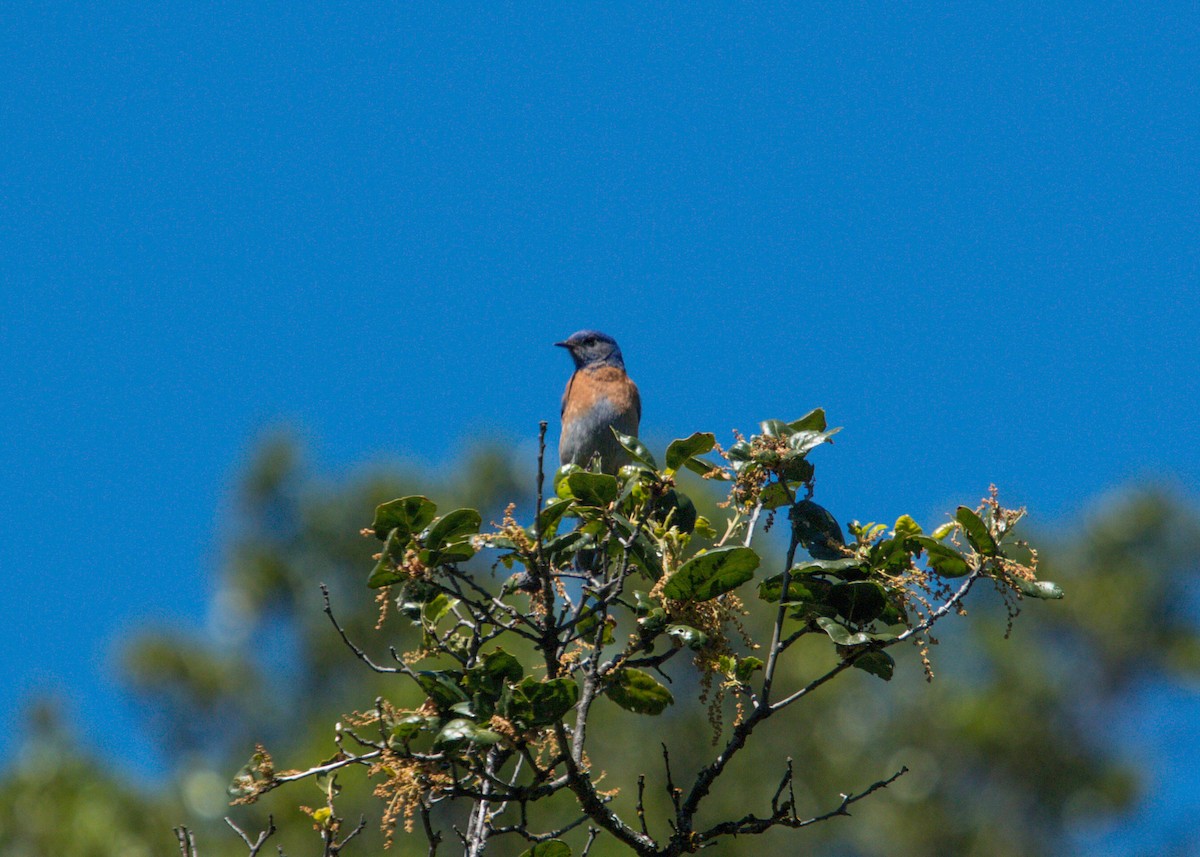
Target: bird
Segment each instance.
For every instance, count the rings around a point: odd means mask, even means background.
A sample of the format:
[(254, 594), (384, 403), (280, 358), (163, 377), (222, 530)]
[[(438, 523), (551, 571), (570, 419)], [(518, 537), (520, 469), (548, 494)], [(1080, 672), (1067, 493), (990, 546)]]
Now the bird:
[(636, 438), (641, 416), (641, 402), (637, 386), (627, 375), (621, 350), (612, 336), (593, 330), (581, 330), (555, 345), (567, 349), (573, 359), (575, 368), (563, 394), (561, 415), (562, 423), (559, 450), (560, 465), (576, 464), (587, 468), (597, 455), (602, 473), (614, 474), (632, 459), (614, 436), (612, 429)]

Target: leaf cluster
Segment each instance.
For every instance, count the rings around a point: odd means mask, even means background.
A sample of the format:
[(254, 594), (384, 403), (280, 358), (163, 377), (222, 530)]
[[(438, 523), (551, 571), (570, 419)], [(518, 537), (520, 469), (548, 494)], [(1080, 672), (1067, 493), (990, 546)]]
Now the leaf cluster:
[[(795, 421), (767, 420), (757, 433), (722, 450), (711, 433), (698, 432), (669, 444), (662, 465), (640, 439), (615, 433), (632, 460), (614, 475), (569, 464), (554, 474), (548, 499), (539, 474), (537, 513), (524, 525), (511, 516), (485, 532), (479, 511), (463, 507), (438, 516), (436, 503), (418, 494), (380, 504), (366, 533), (383, 543), (366, 581), (420, 631), (421, 646), (380, 666), (348, 639), (327, 604), (327, 611), (350, 648), (374, 670), (408, 678), (425, 699), (417, 708), (398, 708), (381, 699), (372, 715), (337, 733), (339, 755), (333, 761), (286, 777), (256, 769), (247, 798), (312, 772), (357, 764), (388, 775), (384, 797), (420, 815), (432, 849), (441, 841), (429, 814), (441, 802), (466, 801), (478, 807), (462, 839), (477, 854), (493, 836), (520, 835), (542, 849), (585, 821), (641, 854), (677, 855), (725, 835), (760, 833), (774, 826), (801, 827), (818, 820), (798, 818), (794, 800), (774, 800), (770, 815), (698, 827), (697, 812), (727, 763), (761, 723), (851, 666), (890, 680), (896, 663), (886, 649), (903, 642), (925, 643), (930, 626), (958, 608), (974, 581), (985, 577), (1013, 596), (1062, 597), (1057, 587), (1038, 580), (1012, 530), (1022, 513), (1003, 509), (994, 497), (975, 510), (960, 506), (953, 520), (928, 534), (909, 516), (901, 516), (893, 526), (849, 523), (850, 542), (834, 515), (813, 500), (814, 467), (808, 456), (836, 435), (818, 409)], [(670, 832), (660, 839), (614, 813), (585, 752), (587, 720), (600, 697), (635, 715), (658, 716), (678, 701), (667, 685), (682, 652), (738, 700), (739, 716), (722, 754), (700, 771), (690, 789), (676, 790)], [(808, 634), (827, 641), (837, 665), (807, 686), (775, 688), (777, 665)], [(752, 542), (761, 517), (785, 513), (790, 537), (784, 568), (749, 587), (762, 562)], [(678, 479), (685, 470), (731, 486), (720, 526), (700, 514)], [(562, 791), (574, 796), (581, 815), (569, 826), (537, 834), (529, 818), (530, 807)], [(738, 632), (748, 590), (775, 617), (769, 638), (755, 639)], [(481, 550), (510, 574), (498, 585), (466, 564)]]

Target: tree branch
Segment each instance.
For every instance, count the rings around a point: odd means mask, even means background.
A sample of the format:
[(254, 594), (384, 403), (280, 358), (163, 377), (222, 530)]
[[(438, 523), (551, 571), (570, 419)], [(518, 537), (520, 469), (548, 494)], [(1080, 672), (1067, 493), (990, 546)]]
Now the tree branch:
[(185, 826), (175, 827), (174, 831), (179, 844), (181, 857), (199, 857), (199, 853), (195, 841), (194, 832)]
[(777, 711), (793, 703), (822, 685), (853, 664), (858, 657), (869, 651), (885, 649), (907, 641), (927, 631), (939, 620), (947, 615), (961, 603), (973, 585), (983, 574), (986, 564), (982, 562), (978, 567), (972, 570), (958, 590), (944, 603), (929, 614), (924, 621), (902, 633), (893, 639), (887, 640), (863, 647), (843, 660), (831, 670), (790, 695), (769, 706), (771, 711)]
[(256, 839), (252, 841), (247, 833), (237, 826), (231, 818), (227, 817), (224, 819), (230, 828), (237, 833), (250, 849), (247, 857), (256, 857), (268, 838), (276, 832), (276, 828), (273, 820), (273, 816), (269, 815), (267, 828), (259, 833)]
[[(583, 811), (599, 825), (639, 854), (648, 857), (656, 852), (656, 844), (651, 838), (640, 833), (629, 826), (606, 805), (607, 802), (598, 795), (587, 773), (583, 771), (570, 754), (564, 754), (564, 763), (567, 769), (568, 786), (576, 796)], [(569, 745), (565, 728), (561, 722), (555, 725), (555, 733), (560, 747)]]
[[(764, 694), (769, 688), (765, 687), (762, 701), (734, 730), (729, 741), (719, 756), (697, 774), (696, 780), (679, 813), (680, 831), (688, 830), (700, 803), (709, 792), (713, 783), (721, 774), (730, 760), (744, 745), (756, 726), (772, 714), (792, 704), (824, 684), (851, 666), (857, 658), (869, 651), (885, 648), (901, 643), (925, 632), (936, 622), (951, 612), (965, 597), (974, 583), (983, 573), (986, 565), (982, 563), (973, 569), (959, 589), (942, 605), (930, 613), (924, 621), (894, 638), (869, 647), (865, 646), (845, 658), (830, 670), (798, 690), (775, 703), (770, 703)], [(777, 624), (772, 649), (780, 646), (781, 625)], [(795, 551), (794, 546), (789, 550), (788, 570), (790, 570)], [(787, 586), (788, 576), (785, 572), (783, 585)]]
[(334, 616), (331, 606), (328, 586), (323, 582), (319, 584), (323, 599), (323, 609), (346, 646), (354, 653), (357, 658), (366, 664), (373, 670), (380, 673), (406, 673), (411, 675), (412, 671), (403, 666), (399, 667), (387, 667), (376, 664), (363, 650), (351, 641), (343, 628)]
[(796, 829), (809, 826), (840, 816), (849, 816), (848, 807), (857, 802), (886, 787), (908, 771), (907, 767), (903, 767), (889, 778), (876, 782), (859, 793), (846, 793), (841, 795), (842, 800), (838, 807), (824, 814), (805, 819), (797, 818), (791, 801), (775, 809), (769, 818), (759, 818), (750, 814), (736, 821), (723, 822), (697, 835), (697, 839), (702, 842), (710, 841), (722, 835), (749, 835), (760, 834), (773, 827), (780, 826)]

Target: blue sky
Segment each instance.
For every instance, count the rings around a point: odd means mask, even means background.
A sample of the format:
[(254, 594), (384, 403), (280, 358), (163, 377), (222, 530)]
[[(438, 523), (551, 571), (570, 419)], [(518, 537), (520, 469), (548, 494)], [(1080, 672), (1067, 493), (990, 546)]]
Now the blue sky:
[(846, 429), (823, 463), (821, 496), (850, 515), (888, 520), (904, 510), (923, 516), (979, 496), (993, 480), (1044, 524), (1071, 520), (1099, 493), (1136, 478), (1170, 479), (1194, 496), (1200, 472), (1196, 433), (1200, 257), (1200, 18), (1193, 4), (975, 5), (929, 11), (872, 4), (817, 6), (480, 4), (442, 12), (393, 5), (8, 4), (0, 34), (0, 502), (9, 621), (0, 626), (0, 747), (10, 747), (21, 701), (32, 691), (69, 689), (100, 750), (146, 760), (132, 713), (111, 686), (113, 641), (147, 618), (199, 625), (213, 588), (224, 502), (253, 437), (279, 422), (301, 426), (322, 469), (333, 476), (387, 456), (445, 463), (480, 434), (529, 441), (539, 419), (554, 419), (569, 363), (551, 343), (584, 326), (616, 335), (644, 395), (643, 434), (663, 439), (705, 428), (719, 433), (822, 406)]

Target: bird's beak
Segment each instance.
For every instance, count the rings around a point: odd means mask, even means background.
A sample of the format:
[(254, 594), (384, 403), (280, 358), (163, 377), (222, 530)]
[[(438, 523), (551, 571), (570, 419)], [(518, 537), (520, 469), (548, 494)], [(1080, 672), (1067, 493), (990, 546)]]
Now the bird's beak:
[(560, 341), (553, 344), (557, 347), (570, 348), (569, 344), (565, 341)]

